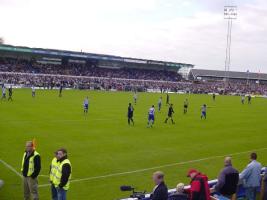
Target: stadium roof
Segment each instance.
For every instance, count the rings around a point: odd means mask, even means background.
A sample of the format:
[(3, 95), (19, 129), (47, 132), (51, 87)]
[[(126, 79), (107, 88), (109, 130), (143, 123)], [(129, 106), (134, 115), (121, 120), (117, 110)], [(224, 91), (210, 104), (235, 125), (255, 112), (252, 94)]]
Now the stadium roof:
[(198, 77), (209, 77), (224, 78), (241, 79), (267, 80), (267, 74), (259, 73), (243, 72), (231, 71), (227, 73), (227, 77), (225, 71), (213, 70), (196, 69), (192, 69), (190, 73), (191, 73), (195, 80)]
[(124, 57), (109, 55), (80, 52), (71, 51), (59, 50), (50, 49), (34, 48), (25, 47), (8, 45), (0, 45), (0, 53), (3, 52), (10, 52), (24, 54), (43, 55), (43, 56), (64, 57), (68, 57), (76, 59), (91, 59), (107, 61), (122, 62), (137, 64), (143, 64), (154, 65), (180, 69), (178, 68), (185, 67), (192, 68), (195, 66), (191, 64), (182, 63), (170, 62), (154, 60), (141, 59), (137, 58)]

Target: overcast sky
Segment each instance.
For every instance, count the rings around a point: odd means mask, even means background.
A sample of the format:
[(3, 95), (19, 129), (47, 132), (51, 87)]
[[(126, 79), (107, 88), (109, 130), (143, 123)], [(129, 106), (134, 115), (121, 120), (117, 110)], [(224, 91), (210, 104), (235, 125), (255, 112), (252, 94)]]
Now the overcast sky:
[(60, 49), (90, 52), (132, 57), (189, 63), (194, 64), (198, 68), (223, 70), (224, 66), (226, 42), (227, 23), (223, 15), (223, 7), (230, 4), (238, 6), (238, 19), (233, 22), (232, 39), (232, 57), (231, 70), (261, 72), (267, 72), (267, 0), (147, 0), (0, 0), (0, 37), (3, 37), (7, 44), (35, 47)]

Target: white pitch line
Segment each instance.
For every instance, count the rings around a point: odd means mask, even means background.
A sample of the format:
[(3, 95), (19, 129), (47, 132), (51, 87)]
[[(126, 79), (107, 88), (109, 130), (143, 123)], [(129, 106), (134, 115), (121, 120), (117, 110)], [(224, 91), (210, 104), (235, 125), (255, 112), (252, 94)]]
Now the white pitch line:
[[(249, 153), (255, 151), (260, 151), (267, 150), (267, 146), (266, 148), (263, 148), (246, 151), (234, 153), (229, 154), (225, 155), (221, 155), (208, 157), (194, 160), (185, 161), (174, 163), (162, 165), (154, 167), (147, 168), (136, 170), (125, 172), (116, 173), (99, 176), (90, 177), (78, 179), (71, 180), (70, 182), (80, 182), (92, 180), (108, 178), (108, 177), (112, 177), (124, 175), (136, 173), (153, 170), (169, 167), (180, 165), (188, 164), (198, 162), (214, 159), (218, 158), (222, 158), (228, 156), (232, 156), (244, 154)], [(43, 187), (50, 186), (50, 184), (41, 184), (43, 185), (39, 185), (39, 187)]]
[(0, 158), (0, 162), (6, 167), (12, 171), (18, 176), (21, 178), (23, 178), (23, 176), (13, 167), (1, 159)]

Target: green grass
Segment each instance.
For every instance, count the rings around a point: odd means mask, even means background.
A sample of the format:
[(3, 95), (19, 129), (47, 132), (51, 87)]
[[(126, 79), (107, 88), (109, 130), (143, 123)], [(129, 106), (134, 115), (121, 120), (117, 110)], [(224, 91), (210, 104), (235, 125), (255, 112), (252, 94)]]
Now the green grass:
[[(209, 95), (184, 95), (170, 94), (170, 100), (174, 105), (176, 125), (163, 123), (168, 107), (164, 105), (161, 113), (156, 113), (156, 122), (153, 128), (146, 128), (147, 112), (150, 105), (157, 104), (160, 94), (139, 93), (134, 115), (136, 124), (133, 128), (127, 125), (126, 113), (128, 103), (133, 100), (133, 94), (124, 92), (112, 92), (80, 91), (74, 90), (64, 91), (62, 99), (58, 97), (58, 91), (38, 91), (35, 99), (31, 99), (31, 90), (17, 89), (14, 93), (14, 102), (0, 102), (0, 158), (19, 171), (24, 147), (26, 141), (36, 137), (38, 144), (38, 150), (42, 158), (42, 175), (48, 175), (49, 165), (55, 150), (61, 147), (67, 148), (73, 169), (73, 180), (77, 179), (138, 170), (168, 164), (253, 150), (267, 147), (267, 125), (266, 121), (267, 105), (267, 100), (259, 98), (252, 100), (252, 105), (241, 105), (240, 97), (218, 96), (215, 103)], [(150, 175), (156, 170), (152, 170), (72, 183), (68, 195), (69, 199), (90, 200), (117, 199), (124, 197), (130, 194), (119, 192), (119, 186), (124, 184), (136, 186), (140, 190), (145, 189), (150, 192), (153, 187)], [(166, 182), (170, 189), (180, 182), (189, 182), (185, 175), (187, 170), (192, 167), (197, 168), (208, 175), (210, 179), (215, 178), (222, 166), (222, 158), (216, 157), (208, 160), (160, 168), (166, 175)], [(22, 199), (22, 186), (20, 177), (0, 163), (0, 178), (5, 181), (4, 187), (0, 189), (0, 200)], [(241, 171), (248, 162), (248, 153), (233, 156), (234, 165)], [(88, 95), (90, 99), (90, 105), (88, 117), (83, 115), (82, 105), (83, 99)], [(208, 104), (207, 120), (200, 120), (200, 106), (204, 103)], [(43, 187), (39, 189), (40, 199), (50, 199), (49, 187)], [(182, 109), (184, 98), (189, 98), (189, 113), (183, 116)], [(259, 155), (259, 161), (263, 164), (267, 163), (266, 150), (260, 150)], [(49, 182), (46, 177), (39, 177), (39, 184), (45, 184)]]

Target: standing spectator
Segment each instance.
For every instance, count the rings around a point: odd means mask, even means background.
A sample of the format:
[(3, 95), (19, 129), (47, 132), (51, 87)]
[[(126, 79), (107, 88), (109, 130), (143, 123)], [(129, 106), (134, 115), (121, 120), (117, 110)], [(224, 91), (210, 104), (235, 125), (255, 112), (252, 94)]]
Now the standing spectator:
[(71, 164), (67, 156), (67, 150), (63, 148), (61, 149), (59, 149), (57, 153), (58, 163), (59, 161), (58, 166), (56, 172), (55, 178), (54, 180), (54, 184), (57, 190), (57, 194), (58, 198), (57, 200), (66, 200), (67, 198), (67, 192), (69, 188), (71, 176), (72, 171)]
[(249, 200), (255, 200), (256, 198), (256, 194), (258, 187), (259, 189), (261, 178), (261, 170), (262, 166), (259, 162), (255, 161), (257, 160), (257, 154), (255, 153), (251, 153), (250, 158), (251, 161), (250, 162), (245, 169), (241, 172), (240, 177), (240, 178), (243, 182), (243, 185), (246, 190), (246, 198)]
[(33, 200), (37, 200), (39, 199), (38, 190), (38, 183), (37, 178), (40, 172), (41, 168), (41, 161), (39, 153), (35, 151), (34, 146), (32, 141), (28, 141), (27, 143), (26, 141), (26, 148), (22, 161), (22, 167), (21, 169), (23, 177), (24, 189), (24, 200), (30, 200), (32, 195)]
[(232, 167), (232, 164), (231, 157), (226, 157), (224, 161), (224, 169), (222, 169), (219, 175), (217, 184), (215, 186), (215, 191), (228, 198), (231, 199), (232, 195), (236, 193), (237, 187), (239, 180), (239, 173), (236, 169)]
[(155, 184), (155, 186), (153, 190), (153, 192), (150, 197), (151, 200), (167, 200), (168, 198), (168, 189), (164, 182), (164, 176), (163, 172), (159, 171), (158, 171), (153, 174), (153, 180)]
[(191, 178), (190, 188), (189, 190), (190, 196), (190, 200), (211, 200), (210, 195), (210, 191), (208, 183), (208, 178), (206, 175), (202, 174), (196, 170), (194, 169), (190, 169), (187, 175), (187, 176)]
[(176, 188), (176, 192), (170, 195), (168, 200), (188, 200), (188, 196), (184, 193), (184, 185), (183, 183), (179, 183)]

